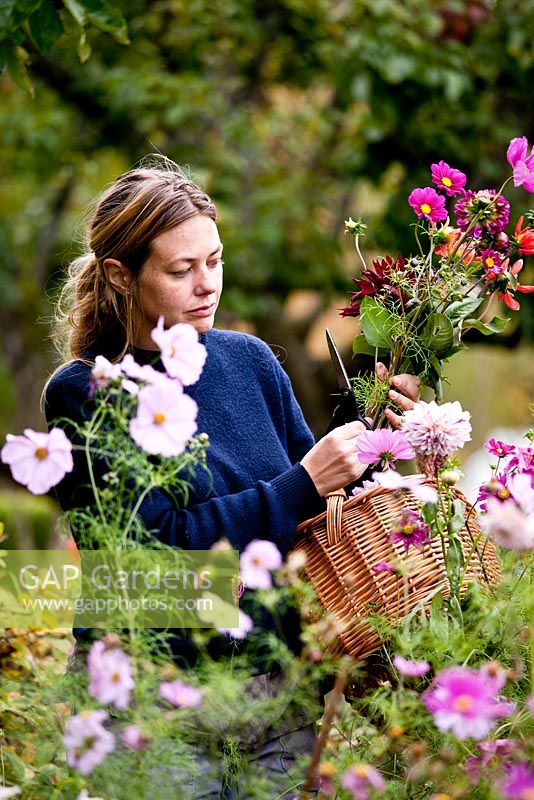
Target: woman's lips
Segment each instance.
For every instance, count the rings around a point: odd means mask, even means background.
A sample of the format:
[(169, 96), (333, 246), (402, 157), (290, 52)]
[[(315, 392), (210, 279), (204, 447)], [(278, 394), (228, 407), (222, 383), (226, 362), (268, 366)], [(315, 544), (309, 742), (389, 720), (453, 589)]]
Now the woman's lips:
[(198, 309), (191, 310), (187, 313), (196, 317), (205, 317), (210, 316), (214, 313), (216, 306), (215, 302), (210, 305), (197, 308)]

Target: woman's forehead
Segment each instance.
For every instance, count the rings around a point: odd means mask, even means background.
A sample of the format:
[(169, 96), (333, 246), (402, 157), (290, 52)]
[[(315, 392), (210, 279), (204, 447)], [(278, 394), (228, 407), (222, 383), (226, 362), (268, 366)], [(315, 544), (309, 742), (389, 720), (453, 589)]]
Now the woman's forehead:
[(160, 234), (152, 241), (151, 250), (153, 254), (163, 256), (172, 255), (173, 258), (196, 259), (210, 254), (221, 247), (221, 243), (217, 227), (214, 221), (206, 216), (197, 215)]

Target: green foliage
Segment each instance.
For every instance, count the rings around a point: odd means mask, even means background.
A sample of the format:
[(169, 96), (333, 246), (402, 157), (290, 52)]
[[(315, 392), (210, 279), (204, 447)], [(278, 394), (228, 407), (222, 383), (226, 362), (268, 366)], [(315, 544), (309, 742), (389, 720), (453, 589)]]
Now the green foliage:
[(28, 549), (45, 550), (53, 546), (55, 537), (55, 528), (58, 516), (58, 510), (56, 505), (49, 497), (35, 496), (21, 490), (0, 490), (0, 520), (4, 525), (5, 540), (0, 546), (10, 549)]

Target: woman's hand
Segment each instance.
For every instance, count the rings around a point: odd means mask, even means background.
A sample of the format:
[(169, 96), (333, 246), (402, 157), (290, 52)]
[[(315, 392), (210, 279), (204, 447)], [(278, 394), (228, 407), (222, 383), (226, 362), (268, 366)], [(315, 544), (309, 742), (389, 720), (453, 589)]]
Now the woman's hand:
[(356, 440), (359, 434), (366, 429), (362, 422), (350, 422), (331, 431), (320, 440), (304, 457), (301, 461), (302, 466), (306, 469), (315, 485), (319, 494), (323, 496), (330, 492), (335, 491), (351, 483), (363, 474), (367, 466), (359, 461), (356, 454)]
[[(388, 393), (391, 400), (403, 411), (411, 409), (420, 399), (420, 379), (410, 374), (402, 374), (391, 377), (390, 383), (393, 388)], [(385, 416), (394, 428), (401, 428), (403, 421), (402, 415), (397, 414), (391, 409), (385, 409)], [(389, 375), (387, 368), (383, 363), (379, 362), (376, 365), (376, 375), (382, 380), (387, 380)]]

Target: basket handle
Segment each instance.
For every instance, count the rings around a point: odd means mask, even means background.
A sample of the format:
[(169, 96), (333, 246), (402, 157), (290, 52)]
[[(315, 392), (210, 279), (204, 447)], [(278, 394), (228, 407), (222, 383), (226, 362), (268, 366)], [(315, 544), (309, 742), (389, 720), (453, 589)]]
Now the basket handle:
[(343, 507), (344, 501), (348, 498), (343, 488), (334, 492), (330, 492), (325, 496), (327, 505), (326, 518), (326, 529), (328, 546), (332, 546), (336, 544), (341, 540), (342, 534), (341, 528)]

